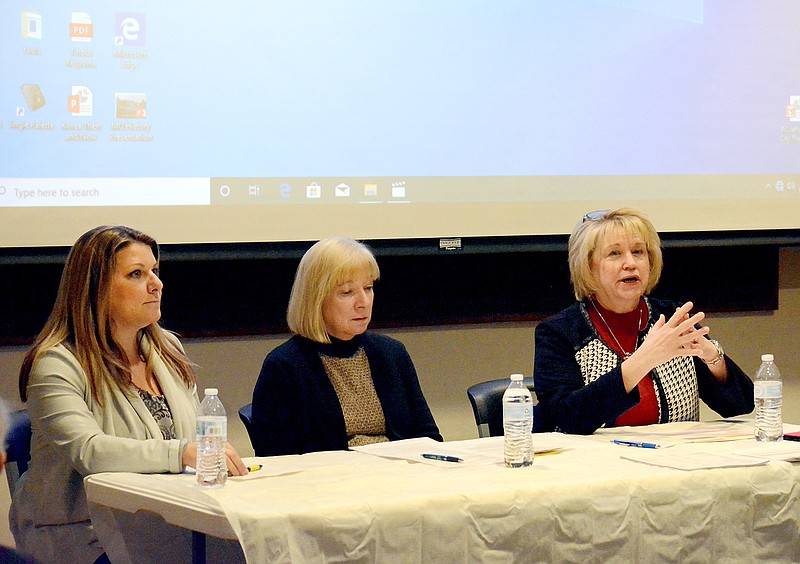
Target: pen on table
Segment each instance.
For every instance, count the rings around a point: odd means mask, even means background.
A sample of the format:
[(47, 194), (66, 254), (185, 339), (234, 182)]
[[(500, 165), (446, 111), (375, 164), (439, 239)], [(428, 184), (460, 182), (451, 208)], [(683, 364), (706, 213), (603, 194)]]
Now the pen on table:
[(247, 466), (248, 471), (250, 472), (254, 472), (260, 470), (263, 466), (260, 464), (255, 464), (257, 465), (253, 465)]
[(645, 442), (640, 442), (621, 440), (611, 440), (615, 444), (626, 446), (644, 448), (650, 448), (652, 449), (659, 448), (660, 445), (655, 443)]
[(432, 460), (436, 460), (450, 462), (463, 462), (463, 459), (457, 457), (445, 455), (433, 454), (426, 454), (428, 453), (420, 455), (424, 458)]

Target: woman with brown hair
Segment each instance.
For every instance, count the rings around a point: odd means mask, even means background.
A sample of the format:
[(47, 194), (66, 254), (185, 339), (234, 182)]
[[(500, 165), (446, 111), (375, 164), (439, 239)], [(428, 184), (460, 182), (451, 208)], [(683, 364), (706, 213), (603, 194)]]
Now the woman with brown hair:
[[(194, 369), (176, 336), (158, 326), (163, 285), (159, 277), (159, 247), (154, 239), (127, 226), (97, 227), (81, 236), (68, 254), (52, 314), (24, 359), (19, 378), (20, 397), (27, 403), (32, 425), (31, 462), (13, 495), (9, 519), (18, 549), (42, 562), (99, 562), (108, 561), (92, 528), (82, 478), (97, 472), (120, 471), (150, 473), (177, 473), (196, 463), (197, 446), (194, 439), (198, 403)], [(228, 445), (226, 454), (229, 472), (235, 475), (248, 473), (237, 453)]]

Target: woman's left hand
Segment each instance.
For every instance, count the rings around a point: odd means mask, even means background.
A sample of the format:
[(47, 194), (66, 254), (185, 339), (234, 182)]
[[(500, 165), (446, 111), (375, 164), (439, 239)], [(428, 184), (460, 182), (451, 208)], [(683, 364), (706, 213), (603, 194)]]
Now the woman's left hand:
[[(699, 331), (692, 325), (682, 336), (693, 336), (692, 342), (683, 347), (690, 349), (694, 355), (698, 357), (708, 368), (714, 377), (721, 383), (726, 383), (728, 374), (727, 365), (724, 361), (711, 364), (709, 363), (718, 357), (719, 352), (716, 346)], [(706, 327), (701, 327), (706, 336), (710, 330)], [(688, 320), (688, 312), (684, 317)]]

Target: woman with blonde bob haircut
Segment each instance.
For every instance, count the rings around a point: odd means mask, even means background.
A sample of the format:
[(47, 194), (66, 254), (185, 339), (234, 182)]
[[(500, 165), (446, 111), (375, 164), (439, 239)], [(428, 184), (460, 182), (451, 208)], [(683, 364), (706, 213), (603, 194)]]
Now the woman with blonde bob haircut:
[(330, 238), (323, 240), (311, 247), (303, 257), (298, 267), (291, 293), (287, 313), (287, 322), (291, 332), (321, 343), (331, 343), (330, 337), (326, 330), (321, 308), (325, 299), (337, 286), (363, 272), (374, 282), (379, 279), (380, 271), (374, 256), (366, 246), (353, 240), (341, 238)]
[(287, 321), (293, 336), (266, 356), (253, 393), (251, 438), (256, 456), (295, 454), (327, 450), (344, 450), (350, 447), (377, 442), (427, 436), (442, 440), (419, 384), (415, 368), (404, 346), (392, 338), (366, 331), (372, 316), (373, 286), (380, 273), (373, 253), (363, 244), (347, 238), (333, 237), (316, 242), (303, 256), (297, 269), (287, 312)]
[[(178, 473), (196, 464), (195, 422), (198, 404), (194, 368), (176, 337), (158, 326), (163, 285), (159, 277), (159, 248), (154, 238), (125, 226), (104, 226), (91, 229), (77, 240), (67, 258), (52, 314), (22, 362), (19, 381), (20, 398), (27, 403), (32, 425), (31, 462), (13, 494), (9, 520), (18, 550), (41, 562), (108, 562), (91, 524), (82, 478), (100, 472)], [(248, 473), (237, 453), (228, 445), (227, 460), (229, 472), (236, 475)]]
[(649, 219), (636, 209), (622, 208), (603, 215), (603, 221), (583, 221), (576, 226), (574, 234), (569, 238), (568, 259), (572, 284), (576, 300), (583, 301), (595, 294), (597, 290), (596, 283), (592, 270), (592, 258), (599, 241), (603, 240), (609, 232), (616, 230), (626, 233), (630, 238), (635, 236), (643, 241), (649, 259), (650, 271), (648, 282), (643, 294), (648, 295), (657, 284), (660, 279), (663, 266), (663, 262), (660, 237)]
[(749, 413), (753, 408), (753, 382), (723, 351), (720, 343), (706, 337), (710, 329), (698, 325), (706, 316), (701, 312), (691, 314), (692, 302), (680, 304), (647, 297), (660, 279), (663, 263), (659, 236), (650, 221), (638, 210), (622, 208), (587, 213), (570, 235), (568, 259), (576, 303), (537, 326), (535, 338), (534, 381), (539, 402), (534, 419), (535, 430), (590, 434), (602, 426), (642, 425), (699, 419), (699, 398), (724, 418)]

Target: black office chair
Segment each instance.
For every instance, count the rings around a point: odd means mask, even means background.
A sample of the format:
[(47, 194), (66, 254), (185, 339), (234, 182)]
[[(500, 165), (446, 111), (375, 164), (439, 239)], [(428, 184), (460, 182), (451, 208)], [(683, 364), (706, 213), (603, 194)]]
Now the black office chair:
[[(479, 437), (500, 436), (504, 435), (502, 405), (502, 397), (510, 382), (507, 378), (488, 381), (472, 385), (466, 391), (472, 406), (478, 430)], [(534, 379), (530, 377), (523, 380), (528, 389), (534, 394)]]
[(238, 413), (240, 418), (244, 425), (250, 439), (252, 446), (252, 404), (247, 404), (239, 409)]
[(10, 491), (13, 495), (19, 477), (27, 470), (30, 459), (31, 437), (31, 421), (27, 410), (21, 410), (9, 414), (9, 425), (6, 437), (5, 447), (7, 459), (5, 469)]

